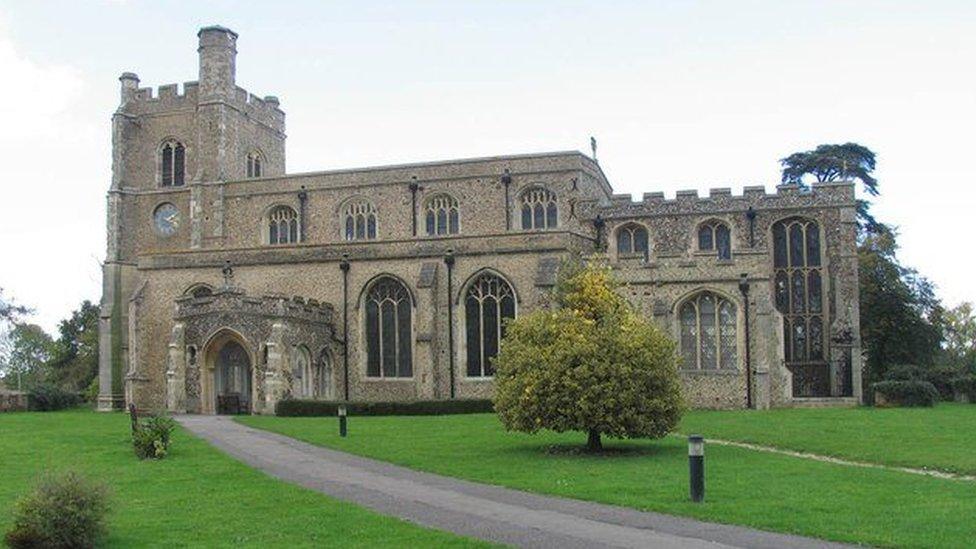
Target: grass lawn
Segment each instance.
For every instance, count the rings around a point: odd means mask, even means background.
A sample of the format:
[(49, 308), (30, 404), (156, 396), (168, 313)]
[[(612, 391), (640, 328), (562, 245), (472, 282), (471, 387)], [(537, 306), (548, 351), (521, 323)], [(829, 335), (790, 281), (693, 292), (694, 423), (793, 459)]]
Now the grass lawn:
[(526, 490), (614, 504), (841, 541), (900, 547), (967, 547), (976, 536), (976, 483), (943, 480), (902, 473), (837, 465), (730, 447), (711, 446), (707, 450), (707, 501), (699, 506), (688, 502), (686, 442), (673, 436), (659, 441), (606, 441), (607, 448), (615, 451), (602, 456), (580, 455), (574, 451), (585, 442), (585, 435), (544, 433), (533, 436), (505, 432), (493, 414), (419, 417), (351, 417), (348, 438), (338, 438), (336, 418), (242, 417), (240, 422), (311, 442), (427, 471)]
[(959, 473), (976, 474), (976, 404), (940, 403), (934, 408), (868, 408), (780, 409), (764, 411), (694, 411), (686, 415), (681, 426), (681, 433), (701, 433), (707, 437), (747, 442), (888, 465), (935, 469)]
[(454, 547), (487, 546), (479, 542), (424, 528), (378, 514), (272, 478), (230, 458), (183, 430), (176, 431), (171, 454), (165, 460), (141, 462), (134, 456), (128, 436), (128, 417), (122, 414), (102, 414), (78, 410), (66, 412), (0, 414), (0, 534), (10, 529), (12, 504), (42, 471), (74, 469), (110, 484), (113, 492), (113, 508), (109, 525), (108, 545), (131, 547), (236, 547), (240, 546), (315, 547), (433, 546)]

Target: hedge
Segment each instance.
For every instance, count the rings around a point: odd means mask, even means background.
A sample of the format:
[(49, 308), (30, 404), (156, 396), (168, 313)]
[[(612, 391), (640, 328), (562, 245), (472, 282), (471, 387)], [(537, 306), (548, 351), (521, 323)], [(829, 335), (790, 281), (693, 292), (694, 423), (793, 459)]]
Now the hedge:
[(875, 395), (875, 405), (880, 406), (905, 406), (910, 407), (917, 406), (932, 407), (939, 399), (939, 392), (931, 382), (916, 380), (902, 381), (896, 380), (891, 380), (874, 383), (871, 387)]
[(276, 415), (286, 417), (313, 416), (336, 416), (339, 404), (346, 404), (347, 415), (368, 416), (397, 415), (433, 415), (479, 413), (490, 413), (494, 411), (492, 401), (487, 399), (467, 399), (402, 402), (356, 402), (286, 399), (278, 402), (275, 409)]
[(976, 403), (976, 375), (958, 377), (952, 380), (952, 387), (956, 395), (960, 396), (965, 395), (970, 403)]
[(952, 385), (952, 380), (960, 375), (959, 369), (946, 366), (924, 368), (914, 365), (894, 365), (889, 368), (882, 377), (886, 381), (926, 381), (932, 384), (938, 392), (941, 399), (947, 401), (953, 400), (954, 392)]

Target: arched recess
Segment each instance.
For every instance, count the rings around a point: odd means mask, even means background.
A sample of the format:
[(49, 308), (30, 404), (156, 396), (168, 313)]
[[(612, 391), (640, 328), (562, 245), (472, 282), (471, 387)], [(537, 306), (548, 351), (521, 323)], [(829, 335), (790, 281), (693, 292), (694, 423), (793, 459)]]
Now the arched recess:
[(470, 277), (463, 285), (456, 302), (463, 303), (463, 320), (464, 324), (461, 353), (464, 360), (466, 376), (470, 378), (492, 377), (495, 373), (491, 361), (497, 355), (501, 339), (504, 335), (505, 319), (516, 318), (519, 301), (514, 285), (503, 275), (491, 269), (481, 269)]
[(694, 371), (721, 371), (732, 372), (739, 371), (744, 349), (744, 314), (740, 300), (723, 291), (708, 287), (701, 287), (688, 292), (676, 301), (673, 310), (673, 328), (679, 351), (683, 359), (682, 369)]
[(214, 288), (210, 285), (205, 283), (195, 283), (188, 287), (182, 294), (187, 295), (197, 298), (202, 298), (212, 296)]
[(224, 327), (214, 332), (208, 339), (204, 347), (202, 369), (200, 377), (201, 413), (210, 414), (221, 412), (230, 412), (224, 406), (230, 404), (233, 398), (218, 398), (238, 396), (239, 405), (237, 413), (249, 413), (253, 410), (256, 383), (254, 378), (255, 362), (251, 348), (246, 339), (238, 332), (230, 328)]
[(320, 399), (331, 400), (334, 398), (334, 390), (335, 382), (333, 376), (335, 360), (331, 350), (327, 347), (323, 347), (317, 354), (315, 362), (315, 397)]
[(295, 398), (306, 399), (314, 397), (314, 377), (312, 360), (312, 356), (306, 345), (296, 345), (292, 351), (292, 396)]

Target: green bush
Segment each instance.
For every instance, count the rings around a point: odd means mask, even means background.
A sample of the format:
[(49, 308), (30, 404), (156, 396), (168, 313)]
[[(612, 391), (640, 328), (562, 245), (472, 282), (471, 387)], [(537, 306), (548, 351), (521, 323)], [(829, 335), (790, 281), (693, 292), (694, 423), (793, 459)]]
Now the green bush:
[(531, 433), (546, 429), (558, 432), (578, 431), (588, 434), (587, 449), (593, 452), (602, 449), (601, 435), (617, 438), (661, 438), (676, 427), (684, 410), (675, 344), (665, 333), (632, 309), (616, 290), (609, 268), (588, 264), (578, 269), (566, 266), (554, 294), (559, 310), (539, 310), (509, 321), (495, 364), (495, 406), (500, 420), (507, 430)]
[(398, 402), (350, 402), (311, 400), (287, 399), (278, 402), (275, 411), (276, 415), (284, 417), (313, 416), (337, 416), (338, 406), (342, 404), (346, 405), (348, 415), (367, 416), (406, 415), (432, 415), (482, 413), (489, 413), (493, 411), (492, 402), (486, 399), (465, 399), (430, 401)]
[(161, 459), (166, 456), (169, 448), (172, 433), (175, 428), (174, 420), (165, 416), (152, 416), (146, 420), (139, 422), (136, 429), (132, 434), (132, 440), (135, 453), (140, 459)]
[(37, 384), (30, 389), (28, 393), (28, 406), (31, 411), (53, 411), (60, 410), (76, 406), (80, 404), (81, 400), (78, 394), (63, 389), (53, 384)]
[(952, 380), (960, 375), (959, 369), (945, 366), (925, 368), (914, 365), (897, 365), (889, 368), (882, 378), (887, 381), (927, 381), (935, 387), (941, 400), (951, 401), (954, 396), (952, 385)]
[(953, 379), (951, 383), (954, 393), (958, 395), (965, 395), (968, 399), (970, 403), (976, 403), (976, 375), (969, 375), (958, 377)]
[(11, 548), (82, 548), (93, 547), (106, 533), (105, 518), (109, 508), (109, 490), (104, 484), (91, 481), (74, 472), (68, 472), (63, 474), (44, 477), (33, 491), (20, 499), (15, 505), (12, 529), (5, 534), (5, 541)]
[(890, 380), (876, 383), (872, 385), (873, 392), (882, 397), (882, 399), (874, 398), (877, 406), (903, 406), (912, 407), (916, 406), (931, 407), (939, 400), (939, 394), (936, 388), (928, 381), (914, 380)]

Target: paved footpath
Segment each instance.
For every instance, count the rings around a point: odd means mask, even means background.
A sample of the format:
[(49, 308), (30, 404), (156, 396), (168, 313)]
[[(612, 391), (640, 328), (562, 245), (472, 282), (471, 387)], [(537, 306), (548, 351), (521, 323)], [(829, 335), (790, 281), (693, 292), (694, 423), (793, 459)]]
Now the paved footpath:
[(243, 426), (224, 416), (182, 416), (177, 419), (184, 427), (236, 458), (275, 477), (408, 521), (465, 536), (522, 547), (569, 548), (597, 547), (712, 548), (736, 547), (785, 549), (842, 546), (808, 538), (764, 532), (736, 526), (722, 525), (614, 506), (540, 495), (420, 472), (390, 464), (312, 445), (281, 435)]

